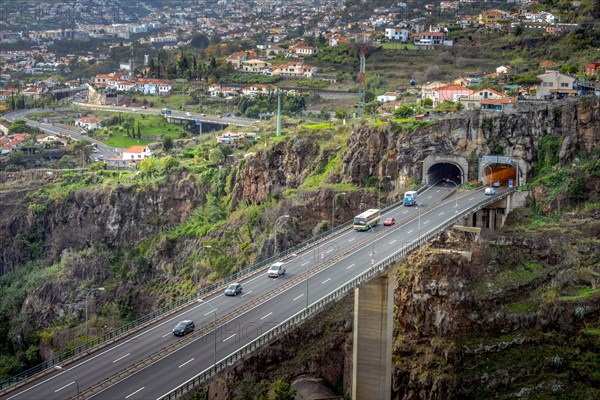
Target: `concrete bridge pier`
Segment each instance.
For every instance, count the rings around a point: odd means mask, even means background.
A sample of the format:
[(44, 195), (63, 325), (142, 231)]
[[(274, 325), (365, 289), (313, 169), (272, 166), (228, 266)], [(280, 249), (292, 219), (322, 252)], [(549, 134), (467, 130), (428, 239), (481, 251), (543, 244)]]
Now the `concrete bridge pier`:
[(394, 269), (355, 289), (354, 320), (353, 364), (352, 400), (391, 400), (393, 325), (393, 317)]

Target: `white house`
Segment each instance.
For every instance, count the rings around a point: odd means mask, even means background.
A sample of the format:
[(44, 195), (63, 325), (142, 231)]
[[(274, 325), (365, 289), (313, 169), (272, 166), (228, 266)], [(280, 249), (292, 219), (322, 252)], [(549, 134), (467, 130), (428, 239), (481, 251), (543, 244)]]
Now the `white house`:
[(150, 148), (146, 146), (133, 146), (123, 151), (122, 155), (122, 159), (126, 161), (139, 161), (148, 158), (152, 155)]
[(377, 97), (377, 101), (382, 103), (391, 101), (395, 101), (397, 98), (397, 93), (393, 92), (387, 92)]
[(93, 130), (97, 129), (101, 127), (101, 120), (100, 118), (92, 117), (85, 117), (77, 120), (75, 122), (76, 125), (81, 127), (87, 130)]
[(509, 69), (508, 67), (504, 66), (500, 66), (496, 68), (496, 74), (500, 75), (501, 74), (507, 74)]
[(407, 29), (403, 28), (386, 28), (385, 31), (385, 37), (390, 40), (398, 40), (403, 42), (407, 42), (409, 37), (409, 32)]
[(536, 98), (541, 99), (552, 96), (561, 97), (567, 95), (573, 95), (577, 92), (574, 88), (575, 79), (569, 76), (553, 70), (549, 70), (543, 74), (536, 76), (542, 81), (536, 88)]

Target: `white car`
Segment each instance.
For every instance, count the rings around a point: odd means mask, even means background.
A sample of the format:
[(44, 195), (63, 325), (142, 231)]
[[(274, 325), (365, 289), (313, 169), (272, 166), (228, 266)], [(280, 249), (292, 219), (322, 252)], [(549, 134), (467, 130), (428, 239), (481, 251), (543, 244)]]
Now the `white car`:
[(495, 195), (496, 193), (495, 189), (492, 187), (487, 187), (485, 190), (485, 195)]
[(192, 113), (190, 112), (186, 112), (186, 117), (192, 117)]
[(269, 268), (268, 272), (268, 276), (276, 278), (280, 276), (285, 274), (286, 270), (285, 265), (285, 263), (281, 262), (277, 262), (273, 264)]

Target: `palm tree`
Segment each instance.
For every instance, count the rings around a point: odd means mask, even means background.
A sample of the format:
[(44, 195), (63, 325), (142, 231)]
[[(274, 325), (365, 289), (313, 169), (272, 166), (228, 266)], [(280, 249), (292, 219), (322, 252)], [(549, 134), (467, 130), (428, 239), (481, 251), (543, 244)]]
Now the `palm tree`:
[(90, 157), (93, 152), (93, 148), (90, 142), (84, 140), (80, 140), (75, 142), (72, 146), (73, 153), (79, 158), (80, 165), (85, 166), (88, 161), (89, 161)]

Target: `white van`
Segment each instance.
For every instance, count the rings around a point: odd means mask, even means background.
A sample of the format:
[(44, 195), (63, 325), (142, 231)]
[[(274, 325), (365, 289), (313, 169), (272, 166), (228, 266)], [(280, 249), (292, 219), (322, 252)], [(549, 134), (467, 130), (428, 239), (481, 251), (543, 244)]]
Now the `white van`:
[(496, 193), (495, 188), (491, 187), (487, 187), (485, 190), (485, 195), (494, 195)]
[(280, 276), (285, 274), (286, 270), (285, 265), (285, 263), (281, 262), (276, 262), (271, 265), (268, 271), (268, 276), (276, 278)]

